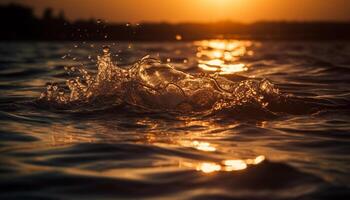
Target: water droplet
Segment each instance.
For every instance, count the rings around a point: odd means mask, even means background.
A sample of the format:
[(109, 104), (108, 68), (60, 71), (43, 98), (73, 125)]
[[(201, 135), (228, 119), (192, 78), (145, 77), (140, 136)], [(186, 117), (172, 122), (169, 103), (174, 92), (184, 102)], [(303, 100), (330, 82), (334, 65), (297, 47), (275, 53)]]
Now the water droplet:
[(55, 82), (52, 86), (52, 87), (54, 91), (58, 90), (58, 84), (56, 83)]
[(103, 46), (103, 51), (106, 55), (107, 54), (110, 52), (110, 47), (106, 45), (107, 46)]
[(178, 34), (175, 36), (175, 39), (179, 41), (182, 40), (182, 36)]
[(52, 89), (52, 83), (46, 83), (46, 87), (48, 91), (51, 91)]

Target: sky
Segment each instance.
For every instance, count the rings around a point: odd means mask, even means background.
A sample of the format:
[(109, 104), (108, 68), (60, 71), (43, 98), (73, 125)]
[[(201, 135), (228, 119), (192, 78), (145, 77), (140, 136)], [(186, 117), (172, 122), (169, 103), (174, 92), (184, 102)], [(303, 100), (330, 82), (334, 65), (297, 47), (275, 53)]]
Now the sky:
[(175, 23), (182, 22), (213, 22), (229, 20), (239, 22), (274, 21), (286, 20), (291, 21), (350, 21), (350, 0), (0, 0), (0, 4), (5, 4), (11, 2), (21, 3), (33, 7), (37, 15), (41, 15), (44, 8), (51, 7), (55, 10), (64, 10), (66, 17), (71, 20), (93, 18), (106, 20), (109, 22), (171, 22)]

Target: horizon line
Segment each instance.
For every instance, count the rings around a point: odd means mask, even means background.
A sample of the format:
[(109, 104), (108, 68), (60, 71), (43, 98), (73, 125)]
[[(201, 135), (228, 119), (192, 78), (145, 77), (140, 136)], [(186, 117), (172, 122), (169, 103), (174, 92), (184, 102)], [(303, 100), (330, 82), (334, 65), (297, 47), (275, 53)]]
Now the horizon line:
[(235, 24), (250, 25), (260, 23), (306, 23), (304, 24), (313, 23), (350, 23), (350, 19), (337, 19), (339, 20), (331, 19), (307, 19), (303, 20), (297, 19), (263, 19), (251, 21), (238, 20), (228, 19), (224, 19), (212, 21), (201, 21), (195, 20), (191, 21), (187, 20), (180, 21), (168, 20), (152, 20), (154, 21), (146, 20), (132, 21), (112, 20), (114, 21), (104, 19), (100, 17), (93, 16), (87, 17), (79, 17), (74, 19), (70, 19), (66, 17), (64, 9), (58, 10), (48, 6), (49, 7), (44, 8), (40, 16), (35, 10), (37, 10), (29, 5), (13, 2), (5, 4), (0, 3), (0, 6), (19, 6), (31, 9), (33, 11), (33, 15), (38, 19), (42, 19), (44, 14), (45, 10), (50, 9), (52, 10), (54, 16), (58, 17), (62, 13), (64, 18), (67, 22), (74, 23), (84, 21), (96, 21), (100, 20), (107, 24), (169, 24), (173, 25), (184, 24), (207, 24), (205, 25), (211, 24), (230, 23)]

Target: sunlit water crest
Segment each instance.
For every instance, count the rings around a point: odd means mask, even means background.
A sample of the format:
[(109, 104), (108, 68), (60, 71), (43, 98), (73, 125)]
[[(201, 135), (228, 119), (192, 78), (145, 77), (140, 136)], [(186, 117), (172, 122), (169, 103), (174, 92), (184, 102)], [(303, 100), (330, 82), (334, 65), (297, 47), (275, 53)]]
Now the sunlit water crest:
[(225, 78), (220, 76), (220, 74), (231, 74), (243, 70), (233, 68), (229, 66), (218, 63), (221, 67), (221, 73), (195, 75), (182, 72), (177, 70), (168, 64), (162, 64), (160, 60), (146, 56), (131, 66), (126, 68), (121, 68), (114, 64), (111, 59), (111, 53), (109, 47), (105, 46), (103, 49), (103, 55), (99, 56), (97, 64), (98, 69), (96, 75), (90, 74), (83, 66), (75, 67), (66, 67), (67, 73), (77, 76), (66, 81), (67, 92), (63, 87), (56, 83), (47, 85), (47, 90), (41, 94), (39, 101), (44, 101), (60, 108), (71, 108), (77, 105), (101, 103), (105, 106), (107, 102), (113, 106), (116, 104), (126, 104), (145, 109), (155, 111), (172, 111), (182, 113), (202, 112), (210, 110), (214, 111), (233, 108), (248, 104), (256, 104), (263, 108), (268, 106), (267, 97), (278, 99), (279, 95), (279, 91), (272, 83), (267, 80), (258, 81), (253, 79), (236, 82), (231, 81)]

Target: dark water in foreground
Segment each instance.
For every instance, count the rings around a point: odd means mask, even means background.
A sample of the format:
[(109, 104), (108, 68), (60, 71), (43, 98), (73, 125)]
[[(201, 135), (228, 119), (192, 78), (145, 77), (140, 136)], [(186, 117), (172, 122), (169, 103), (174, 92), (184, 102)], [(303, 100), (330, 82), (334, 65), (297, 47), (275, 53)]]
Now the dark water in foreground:
[[(82, 64), (91, 71), (96, 70), (96, 56), (101, 54), (102, 43), (75, 44), (71, 43), (0, 43), (0, 199), (350, 199), (350, 43), (334, 42), (263, 42), (241, 41), (201, 41), (190, 43), (110, 43), (113, 61), (123, 67), (131, 64), (148, 54), (169, 63), (177, 69), (196, 76), (202, 72), (217, 71), (228, 80), (237, 83), (242, 81), (267, 79), (279, 89), (278, 98), (269, 99), (262, 107), (251, 102), (218, 112), (187, 114), (157, 109), (142, 111), (131, 106), (113, 105), (108, 101), (102, 106), (94, 107), (75, 105), (61, 110), (49, 103), (36, 101), (44, 90), (46, 82), (64, 82), (67, 78), (63, 67)], [(168, 100), (160, 99), (152, 108)], [(203, 95), (197, 102), (201, 102), (210, 96)]]

